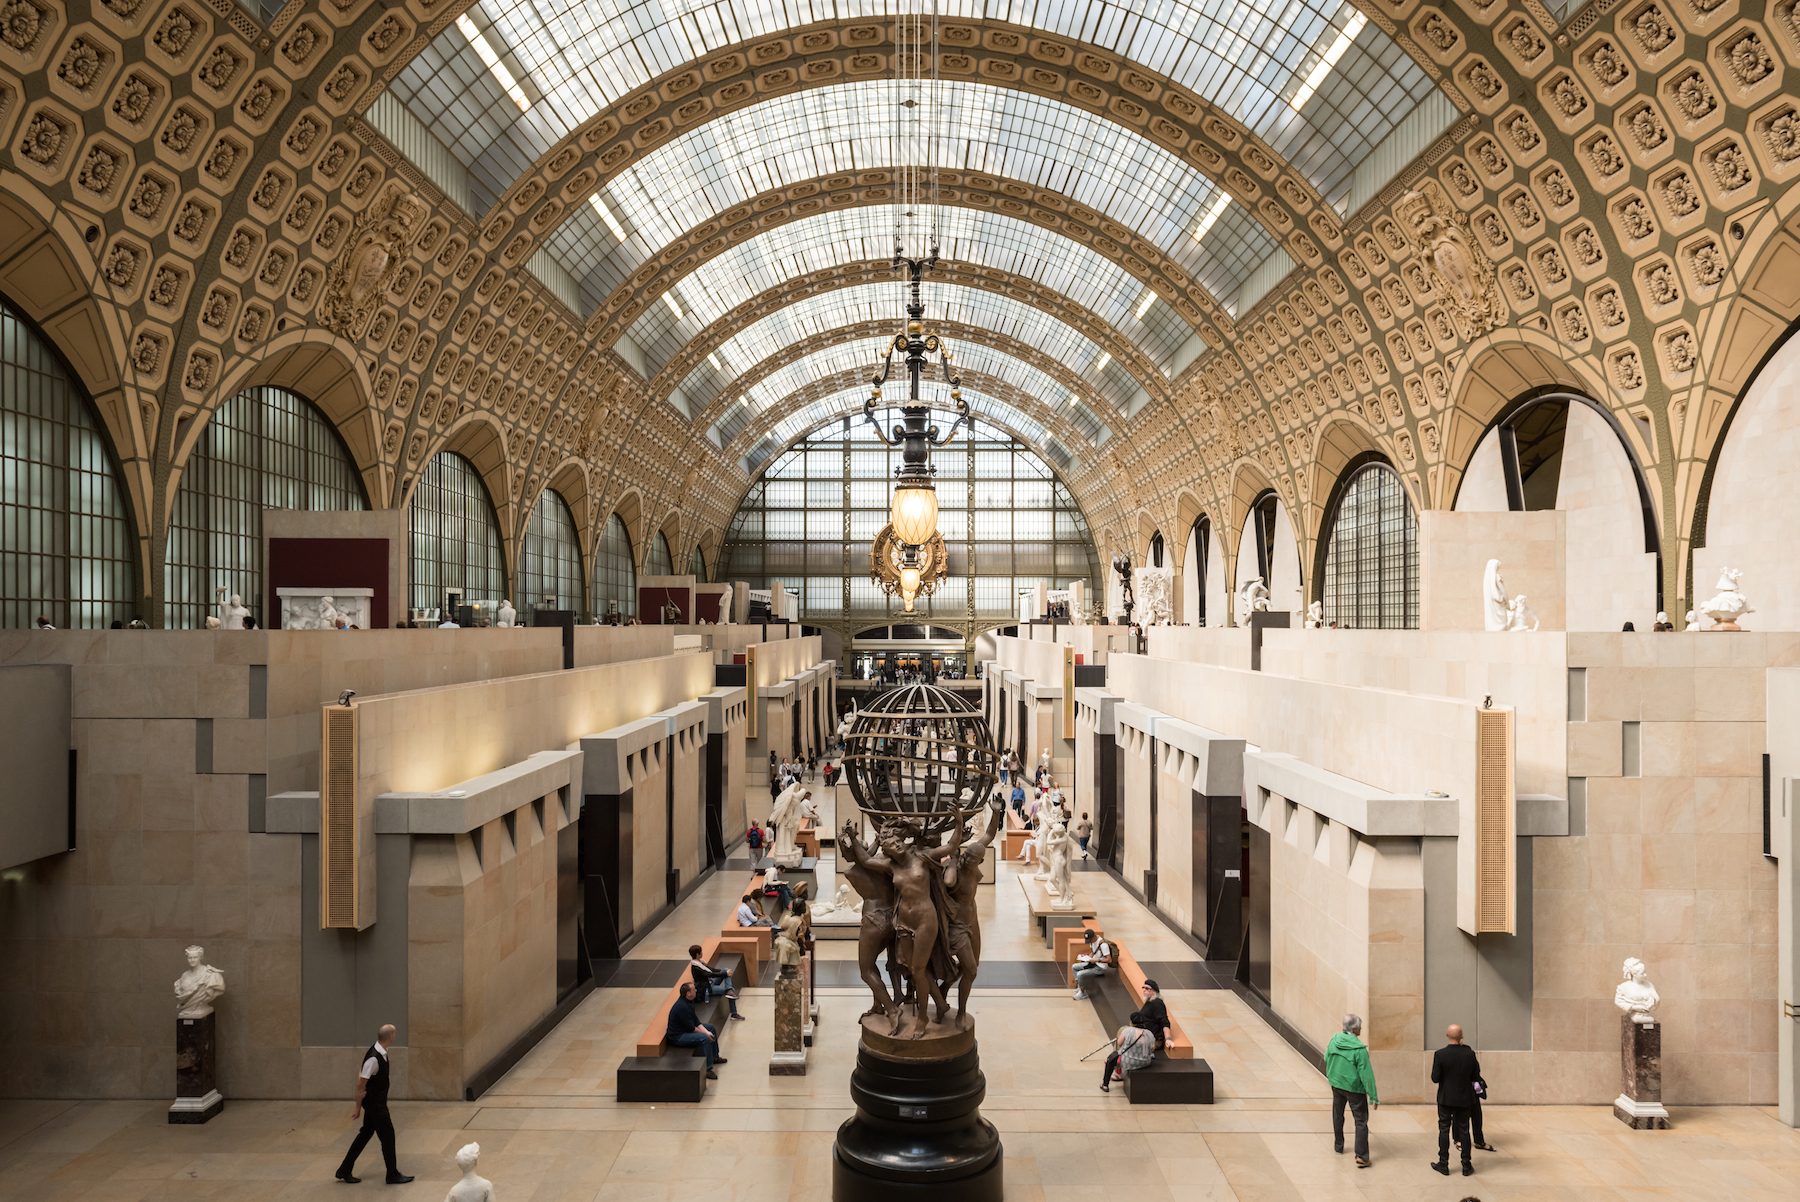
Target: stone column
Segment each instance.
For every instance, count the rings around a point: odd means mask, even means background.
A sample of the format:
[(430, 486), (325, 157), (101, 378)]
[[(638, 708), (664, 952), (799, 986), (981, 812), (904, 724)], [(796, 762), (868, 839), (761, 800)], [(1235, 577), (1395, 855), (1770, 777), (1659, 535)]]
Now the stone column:
[(1623, 1091), (1614, 1104), (1614, 1116), (1634, 1129), (1668, 1129), (1668, 1113), (1661, 1102), (1660, 1053), (1660, 1025), (1655, 1023), (1639, 1023), (1629, 1014), (1621, 1015)]
[(168, 1120), (170, 1124), (204, 1124), (223, 1109), (223, 1099), (216, 1087), (216, 1013), (208, 1013), (202, 1018), (176, 1018), (176, 1050), (177, 1096), (169, 1111)]
[(808, 1054), (805, 1047), (803, 1029), (806, 1011), (805, 981), (790, 965), (782, 969), (775, 982), (774, 1050), (769, 1065), (770, 1076), (805, 1076), (807, 1069)]

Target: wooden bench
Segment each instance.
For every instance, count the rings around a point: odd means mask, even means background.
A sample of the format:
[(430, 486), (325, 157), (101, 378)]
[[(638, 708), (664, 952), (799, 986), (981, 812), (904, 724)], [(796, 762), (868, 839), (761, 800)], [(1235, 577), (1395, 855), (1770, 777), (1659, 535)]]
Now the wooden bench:
[(1131, 1104), (1214, 1104), (1213, 1072), (1206, 1060), (1170, 1058), (1158, 1056), (1145, 1068), (1127, 1071), (1125, 1075), (1124, 1090)]
[(806, 818), (796, 837), (796, 843), (804, 857), (816, 859), (820, 856), (820, 835), (812, 818)]
[[(682, 980), (672, 986), (656, 1013), (639, 1037), (635, 1054), (642, 1059), (658, 1058), (670, 1052), (665, 1040), (670, 1009), (679, 997), (681, 985), (692, 978), (684, 972)], [(717, 968), (731, 972), (732, 988), (736, 990), (745, 984), (744, 956), (737, 952), (722, 953), (718, 949), (719, 940), (710, 939), (702, 944), (702, 958)], [(701, 1022), (709, 1022), (716, 1026), (722, 1037), (727, 1027), (728, 1006), (725, 999), (716, 995), (710, 1001), (694, 1003)]]
[[(756, 959), (765, 961), (772, 958), (772, 943), (774, 928), (765, 926), (753, 927), (741, 927), (736, 924), (735, 912), (740, 902), (731, 902), (732, 917), (721, 930), (721, 939), (743, 940), (753, 941), (757, 946)], [(747, 894), (762, 899), (763, 877), (762, 873), (752, 873), (737, 895), (740, 899)], [(756, 984), (755, 976), (756, 970), (752, 968), (749, 984)]]
[[(1142, 1004), (1141, 987), (1147, 978), (1129, 951), (1115, 943), (1115, 963), (1119, 966), (1115, 977), (1124, 982), (1133, 1001), (1131, 1012), (1139, 1009)], [(1164, 1050), (1170, 1059), (1194, 1059), (1194, 1046), (1171, 1012), (1169, 1018), (1170, 1026), (1166, 1037)]]
[(1002, 858), (1009, 861), (1016, 861), (1021, 853), (1023, 842), (1034, 835), (1034, 828), (1022, 822), (1009, 804), (1006, 809), (1006, 825), (1002, 835), (1001, 852)]
[(1099, 938), (1105, 934), (1097, 918), (1084, 918), (1080, 926), (1059, 928), (1052, 932), (1055, 958), (1063, 966), (1066, 984), (1072, 989), (1074, 985), (1073, 972), (1077, 956), (1086, 952), (1085, 931), (1092, 930)]
[(655, 1057), (625, 1057), (617, 1069), (616, 1097), (618, 1102), (699, 1102), (703, 1097), (707, 1083), (705, 1057), (689, 1055), (685, 1048), (675, 1052)]
[[(1169, 1038), (1147, 1068), (1126, 1071), (1125, 1090), (1131, 1104), (1210, 1104), (1214, 1101), (1212, 1071), (1206, 1061), (1193, 1058), (1193, 1047), (1170, 1016)], [(1129, 1015), (1142, 1007), (1140, 988), (1144, 977), (1127, 951), (1111, 940), (1117, 970), (1089, 984), (1087, 992), (1105, 1030), (1113, 1034), (1130, 1023)]]

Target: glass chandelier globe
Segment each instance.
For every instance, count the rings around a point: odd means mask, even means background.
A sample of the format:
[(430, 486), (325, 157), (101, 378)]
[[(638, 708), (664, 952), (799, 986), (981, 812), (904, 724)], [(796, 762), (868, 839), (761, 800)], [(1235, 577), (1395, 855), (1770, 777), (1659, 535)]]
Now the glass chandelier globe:
[(937, 529), (938, 507), (934, 486), (929, 479), (902, 479), (896, 487), (892, 498), (891, 517), (895, 532), (901, 542), (914, 546), (921, 546), (929, 542)]

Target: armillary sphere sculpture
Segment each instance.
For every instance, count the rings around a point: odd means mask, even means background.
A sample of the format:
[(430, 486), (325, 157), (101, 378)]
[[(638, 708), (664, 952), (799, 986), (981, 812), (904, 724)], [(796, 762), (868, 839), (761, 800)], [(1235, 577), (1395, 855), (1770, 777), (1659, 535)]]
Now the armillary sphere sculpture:
[[(834, 1151), (834, 1198), (839, 1201), (913, 1197), (920, 1186), (942, 1187), (961, 1199), (999, 1199), (1001, 1150), (998, 1134), (977, 1109), (985, 1091), (967, 999), (979, 969), (980, 935), (975, 901), (985, 855), (1003, 820), (998, 786), (998, 757), (987, 722), (972, 704), (950, 690), (918, 684), (894, 689), (875, 698), (857, 714), (844, 737), (844, 777), (859, 808), (877, 824), (874, 846), (864, 846), (855, 823), (847, 821), (837, 840), (841, 871), (864, 900), (859, 938), (859, 970), (875, 1001), (863, 1018), (857, 1067), (851, 1080), (858, 1114), (841, 1125)], [(890, 980), (884, 983), (877, 965), (885, 952)], [(958, 1002), (953, 1013), (946, 998), (954, 987)]]

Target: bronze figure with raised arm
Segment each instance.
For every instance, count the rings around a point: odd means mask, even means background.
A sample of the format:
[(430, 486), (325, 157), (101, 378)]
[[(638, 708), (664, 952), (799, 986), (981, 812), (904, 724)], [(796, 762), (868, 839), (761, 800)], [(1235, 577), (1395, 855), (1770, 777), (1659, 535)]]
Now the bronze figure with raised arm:
[(943, 863), (944, 883), (950, 900), (949, 945), (955, 964), (958, 996), (956, 1022), (960, 1027), (966, 1019), (967, 999), (979, 969), (981, 942), (976, 901), (987, 849), (1002, 827), (1004, 805), (997, 798), (990, 803), (990, 816), (986, 831), (973, 843), (963, 843), (964, 826), (959, 824), (948, 844), (927, 850), (924, 854)]

